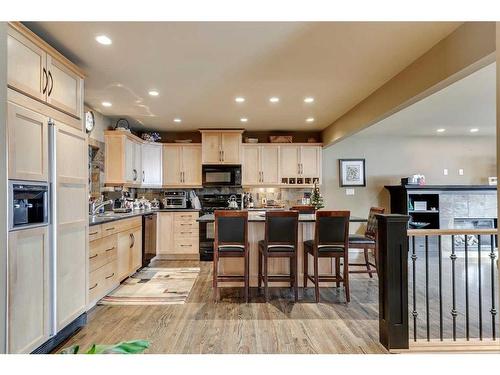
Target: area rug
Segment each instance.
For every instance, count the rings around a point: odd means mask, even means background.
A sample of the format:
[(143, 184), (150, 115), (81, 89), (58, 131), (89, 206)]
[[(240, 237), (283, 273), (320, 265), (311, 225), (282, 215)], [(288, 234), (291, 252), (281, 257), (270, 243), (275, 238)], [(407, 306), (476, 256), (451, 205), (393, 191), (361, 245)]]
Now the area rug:
[(184, 304), (199, 274), (200, 268), (154, 268), (146, 267), (133, 275), (127, 279), (117, 288), (98, 302), (101, 305), (157, 305)]

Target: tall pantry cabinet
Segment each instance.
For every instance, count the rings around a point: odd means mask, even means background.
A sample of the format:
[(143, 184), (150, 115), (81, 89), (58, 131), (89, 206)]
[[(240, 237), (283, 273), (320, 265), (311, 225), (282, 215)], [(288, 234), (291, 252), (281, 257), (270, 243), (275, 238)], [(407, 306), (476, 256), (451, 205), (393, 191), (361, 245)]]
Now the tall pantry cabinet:
[(7, 100), (8, 180), (29, 181), (48, 184), (51, 191), (49, 202), (49, 225), (11, 230), (8, 236), (7, 353), (26, 353), (49, 350), (53, 343), (83, 322), (87, 304), (88, 276), (88, 145), (87, 136), (83, 128), (83, 74), (77, 67), (20, 23), (13, 22), (8, 25), (7, 56)]

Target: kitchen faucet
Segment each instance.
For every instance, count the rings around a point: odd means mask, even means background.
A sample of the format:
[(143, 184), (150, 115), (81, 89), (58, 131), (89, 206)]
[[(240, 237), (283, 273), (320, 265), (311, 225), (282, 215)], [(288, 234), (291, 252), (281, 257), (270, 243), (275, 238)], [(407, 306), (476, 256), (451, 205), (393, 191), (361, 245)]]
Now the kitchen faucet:
[(109, 204), (113, 204), (115, 202), (112, 200), (108, 200), (100, 203), (95, 202), (97, 201), (93, 201), (91, 205), (91, 215), (96, 215), (96, 214), (100, 208), (105, 206)]

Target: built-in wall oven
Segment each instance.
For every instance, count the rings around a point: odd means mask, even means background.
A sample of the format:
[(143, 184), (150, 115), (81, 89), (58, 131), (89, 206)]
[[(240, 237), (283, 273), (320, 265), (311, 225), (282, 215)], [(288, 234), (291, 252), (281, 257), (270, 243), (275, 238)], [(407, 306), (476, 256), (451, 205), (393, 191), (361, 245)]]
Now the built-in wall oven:
[(38, 226), (48, 225), (49, 221), (49, 190), (48, 183), (24, 181), (9, 181), (9, 230), (15, 230)]
[(241, 187), (241, 165), (202, 165), (202, 183), (203, 187)]

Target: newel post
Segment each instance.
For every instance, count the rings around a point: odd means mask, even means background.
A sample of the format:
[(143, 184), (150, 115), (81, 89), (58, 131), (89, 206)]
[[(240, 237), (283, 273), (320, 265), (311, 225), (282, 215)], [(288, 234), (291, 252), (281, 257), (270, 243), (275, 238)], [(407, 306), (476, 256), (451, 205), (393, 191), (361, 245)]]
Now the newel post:
[(379, 339), (381, 344), (389, 350), (394, 349), (409, 349), (408, 304), (408, 250), (407, 227), (409, 216), (393, 214), (376, 215), (378, 226), (378, 247), (379, 307)]

